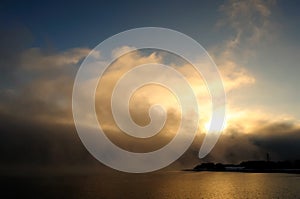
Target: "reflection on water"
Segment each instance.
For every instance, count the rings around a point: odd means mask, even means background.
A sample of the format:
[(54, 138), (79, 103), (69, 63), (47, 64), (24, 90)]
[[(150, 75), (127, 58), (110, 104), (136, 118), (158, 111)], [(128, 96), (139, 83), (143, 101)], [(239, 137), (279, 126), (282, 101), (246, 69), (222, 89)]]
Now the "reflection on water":
[(245, 173), (202, 172), (195, 173), (191, 172), (164, 172), (148, 174), (128, 174), (114, 172), (116, 173), (105, 173), (100, 175), (78, 176), (59, 176), (37, 177), (1, 177), (1, 194), (6, 196), (0, 198), (11, 198), (15, 197), (22, 198), (159, 198), (223, 198), (221, 199), (232, 198), (300, 198), (300, 175), (292, 174), (267, 174)]

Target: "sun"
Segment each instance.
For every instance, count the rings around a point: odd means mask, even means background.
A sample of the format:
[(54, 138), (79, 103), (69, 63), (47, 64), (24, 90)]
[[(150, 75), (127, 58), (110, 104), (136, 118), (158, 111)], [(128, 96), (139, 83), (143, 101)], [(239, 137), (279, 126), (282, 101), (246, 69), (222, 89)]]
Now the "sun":
[(221, 129), (217, 129), (217, 127), (211, 126), (211, 120), (208, 121), (204, 123), (204, 127), (205, 133), (220, 131), (224, 131), (227, 127), (228, 125), (228, 121), (226, 117), (223, 124), (223, 127)]

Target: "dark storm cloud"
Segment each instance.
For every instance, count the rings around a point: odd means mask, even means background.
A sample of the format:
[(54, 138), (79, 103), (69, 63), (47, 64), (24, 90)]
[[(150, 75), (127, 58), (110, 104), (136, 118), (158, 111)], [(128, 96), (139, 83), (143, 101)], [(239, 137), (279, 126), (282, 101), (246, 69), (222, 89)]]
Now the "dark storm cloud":
[(29, 166), (49, 166), (70, 165), (91, 164), (95, 160), (90, 156), (81, 143), (73, 125), (55, 125), (47, 123), (40, 123), (31, 121), (25, 117), (21, 119), (6, 115), (1, 114), (0, 117), (1, 122), (0, 127), (1, 131), (0, 138), (1, 167), (10, 166), (16, 166), (20, 167), (28, 165)]
[(295, 160), (300, 159), (300, 127), (294, 125), (289, 122), (283, 122), (281, 123), (273, 123), (255, 127), (257, 128), (250, 133), (243, 132), (238, 129), (231, 129), (227, 130), (227, 133), (223, 134), (220, 138), (214, 149), (212, 151), (203, 161), (210, 161), (230, 163), (238, 163), (242, 161), (251, 160), (266, 160), (266, 155), (268, 152), (272, 160)]
[(300, 159), (300, 128), (290, 123), (277, 123), (275, 124), (270, 124), (262, 128), (257, 129), (254, 135), (250, 136), (250, 140), (257, 146), (272, 154), (275, 159)]

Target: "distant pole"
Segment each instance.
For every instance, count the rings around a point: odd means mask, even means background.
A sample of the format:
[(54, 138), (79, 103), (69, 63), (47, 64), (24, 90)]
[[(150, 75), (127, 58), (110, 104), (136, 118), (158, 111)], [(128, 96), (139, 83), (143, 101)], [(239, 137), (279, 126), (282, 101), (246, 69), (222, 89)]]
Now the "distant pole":
[(269, 153), (266, 154), (267, 160), (268, 163), (270, 161), (270, 157)]

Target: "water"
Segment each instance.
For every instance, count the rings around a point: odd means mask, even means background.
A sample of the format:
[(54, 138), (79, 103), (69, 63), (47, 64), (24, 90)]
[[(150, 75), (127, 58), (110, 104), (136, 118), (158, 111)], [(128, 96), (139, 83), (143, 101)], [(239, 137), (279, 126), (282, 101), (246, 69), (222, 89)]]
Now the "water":
[(159, 199), (168, 198), (220, 198), (224, 199), (231, 198), (300, 198), (300, 175), (294, 174), (282, 174), (244, 173), (214, 172), (200, 172), (196, 173), (190, 172), (181, 172), (164, 172), (148, 174), (129, 174), (113, 172), (95, 175), (76, 175), (56, 176), (52, 175), (35, 177), (1, 177), (1, 198), (92, 198), (155, 198)]

